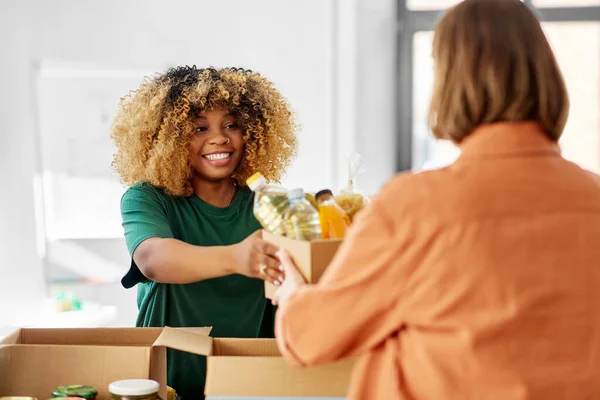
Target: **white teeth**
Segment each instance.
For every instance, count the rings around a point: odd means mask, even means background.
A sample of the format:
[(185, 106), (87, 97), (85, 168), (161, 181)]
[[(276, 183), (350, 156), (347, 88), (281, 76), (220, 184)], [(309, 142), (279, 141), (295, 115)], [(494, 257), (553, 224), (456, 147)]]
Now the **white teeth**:
[(205, 155), (204, 157), (212, 161), (225, 159), (229, 157), (231, 155), (228, 153), (216, 153), (218, 154), (213, 154)]

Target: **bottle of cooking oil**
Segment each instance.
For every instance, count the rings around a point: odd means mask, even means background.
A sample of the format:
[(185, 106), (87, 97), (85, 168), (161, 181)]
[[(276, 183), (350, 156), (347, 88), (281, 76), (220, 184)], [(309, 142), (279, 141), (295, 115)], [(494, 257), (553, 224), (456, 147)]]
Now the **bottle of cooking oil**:
[(283, 219), (290, 203), (288, 199), (287, 191), (282, 187), (268, 183), (265, 177), (259, 171), (246, 180), (246, 182), (250, 189), (255, 192), (253, 211), (256, 218), (264, 229), (276, 235), (285, 236), (286, 230)]
[(335, 202), (332, 191), (328, 189), (320, 190), (316, 195), (316, 199), (318, 203), (318, 207), (322, 237), (324, 239), (343, 238), (350, 225), (350, 219), (343, 209)]
[(305, 199), (305, 195), (303, 189), (294, 189), (289, 191), (288, 196), (290, 203), (289, 207), (285, 216), (286, 232), (289, 237), (298, 240), (311, 241), (321, 239), (321, 229), (318, 211)]

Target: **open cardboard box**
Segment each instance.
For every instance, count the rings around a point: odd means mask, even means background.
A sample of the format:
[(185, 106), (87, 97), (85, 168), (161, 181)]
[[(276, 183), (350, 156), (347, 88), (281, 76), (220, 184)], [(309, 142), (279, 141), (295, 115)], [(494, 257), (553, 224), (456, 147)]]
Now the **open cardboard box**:
[(0, 396), (34, 396), (41, 400), (50, 397), (51, 390), (56, 386), (68, 384), (87, 384), (95, 386), (99, 391), (98, 400), (109, 400), (108, 386), (111, 382), (122, 379), (149, 378), (161, 383), (161, 398), (166, 399), (166, 347), (207, 356), (206, 396), (289, 396), (312, 397), (344, 397), (348, 387), (353, 360), (346, 360), (325, 366), (296, 369), (289, 366), (280, 356), (274, 339), (240, 339), (212, 338), (208, 335), (211, 328), (166, 328), (96, 328), (74, 329), (19, 329), (0, 342)]
[[(342, 242), (342, 239), (329, 239), (313, 241), (309, 242), (296, 240), (276, 235), (263, 230), (262, 237), (264, 240), (280, 248), (287, 250), (296, 265), (305, 278), (308, 283), (316, 283), (320, 278), (332, 260)], [(265, 282), (265, 296), (271, 300), (273, 297), (273, 293), (278, 288), (269, 282)]]

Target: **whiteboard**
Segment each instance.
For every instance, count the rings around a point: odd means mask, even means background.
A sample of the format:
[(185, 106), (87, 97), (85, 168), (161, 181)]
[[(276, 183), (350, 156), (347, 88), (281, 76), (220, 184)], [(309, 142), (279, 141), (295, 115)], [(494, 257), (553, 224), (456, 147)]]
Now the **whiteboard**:
[(120, 98), (130, 90), (138, 86), (145, 76), (151, 75), (150, 71), (111, 70), (68, 65), (42, 64), (39, 69), (37, 83), (37, 96), (39, 112), (39, 138), (40, 172), (43, 189), (43, 206), (46, 240), (97, 238), (123, 238), (119, 205), (125, 189), (110, 166), (114, 150), (110, 135), (110, 126)]

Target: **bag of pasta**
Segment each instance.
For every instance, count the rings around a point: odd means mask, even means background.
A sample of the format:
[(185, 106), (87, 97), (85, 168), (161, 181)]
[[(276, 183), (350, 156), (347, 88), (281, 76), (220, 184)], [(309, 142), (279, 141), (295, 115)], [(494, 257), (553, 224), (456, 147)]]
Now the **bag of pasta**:
[(354, 152), (349, 159), (349, 177), (347, 186), (340, 191), (335, 197), (335, 201), (346, 213), (350, 219), (352, 221), (356, 213), (366, 206), (370, 201), (367, 196), (358, 191), (355, 184), (357, 176), (365, 170), (361, 160), (361, 156)]

